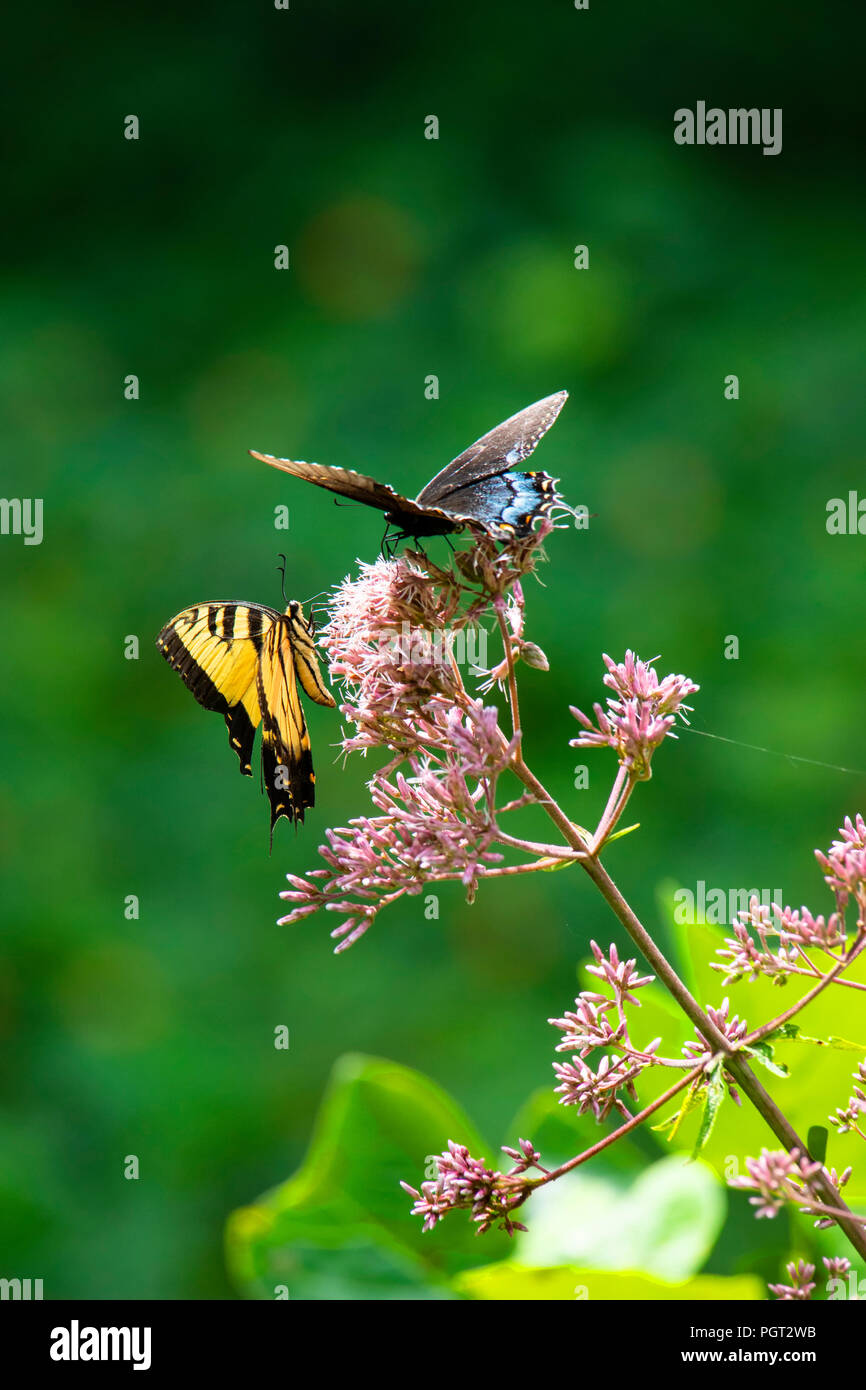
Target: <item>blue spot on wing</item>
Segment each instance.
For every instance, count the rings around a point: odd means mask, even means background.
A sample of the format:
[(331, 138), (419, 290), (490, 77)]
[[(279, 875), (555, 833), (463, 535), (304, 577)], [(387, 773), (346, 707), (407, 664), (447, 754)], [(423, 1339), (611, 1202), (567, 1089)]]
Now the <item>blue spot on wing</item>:
[(452, 514), (469, 517), (495, 532), (500, 526), (519, 535), (529, 534), (537, 520), (547, 512), (557, 499), (553, 479), (543, 472), (510, 472), (483, 479), (451, 494), (448, 499), (448, 511)]

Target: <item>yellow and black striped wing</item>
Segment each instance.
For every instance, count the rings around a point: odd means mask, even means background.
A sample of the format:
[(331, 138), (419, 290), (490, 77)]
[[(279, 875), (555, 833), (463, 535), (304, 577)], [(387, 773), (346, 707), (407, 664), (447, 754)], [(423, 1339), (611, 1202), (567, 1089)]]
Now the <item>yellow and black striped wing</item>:
[(230, 745), (238, 755), (242, 774), (251, 776), (251, 759), (255, 730), (261, 719), (256, 681), (260, 650), (267, 634), (283, 617), (276, 609), (240, 602), (209, 602), (183, 610), (164, 627), (157, 637), (157, 646), (203, 708), (223, 713), (228, 728)]
[(322, 681), (312, 630), (306, 621), (301, 604), (296, 601), (291, 601), (285, 615), (289, 622), (292, 653), (296, 673), (304, 693), (318, 704), (331, 707), (335, 707), (335, 700)]
[(271, 807), (271, 829), (282, 815), (295, 822), (303, 819), (304, 810), (314, 804), (314, 778), (309, 740), (297, 683), (319, 704), (334, 706), (335, 702), (322, 681), (311, 634), (299, 603), (292, 601), (284, 614), (263, 605), (239, 602), (210, 602), (182, 610), (157, 636), (157, 646), (202, 707), (222, 713), (243, 774), (251, 776), (251, 759), (256, 726), (263, 725), (262, 772)]
[(281, 619), (265, 636), (260, 654), (257, 683), (258, 702), (262, 715), (262, 766), (264, 783), (271, 805), (271, 831), (280, 817), (284, 816), (294, 822), (303, 821), (305, 809), (313, 806), (315, 798), (315, 779), (309, 739), (297, 682), (320, 704), (334, 705), (334, 700), (322, 683), (310, 633), (298, 604), (293, 602)]

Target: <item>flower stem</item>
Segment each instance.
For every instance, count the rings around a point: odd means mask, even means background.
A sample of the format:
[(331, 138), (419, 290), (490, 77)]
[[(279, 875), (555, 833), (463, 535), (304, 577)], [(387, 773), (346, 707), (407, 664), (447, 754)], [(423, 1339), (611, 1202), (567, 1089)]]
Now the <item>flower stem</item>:
[(496, 827), (496, 838), (498, 842), (526, 853), (553, 859), (565, 863), (576, 862), (582, 857), (584, 853), (576, 853), (569, 847), (562, 846), (521, 839), (508, 834)]
[(521, 746), (522, 748), (518, 697), (513, 652), (502, 600), (494, 602), (493, 606), (502, 639), (504, 651), (507, 663), (507, 674), (513, 736), (518, 740), (516, 757), (522, 761)]
[(703, 1068), (699, 1066), (690, 1070), (688, 1074), (681, 1078), (671, 1087), (643, 1110), (594, 1145), (555, 1169), (547, 1172), (545, 1176), (532, 1184), (533, 1188), (537, 1188), (555, 1179), (585, 1163), (644, 1122), (701, 1075)]
[(636, 778), (628, 774), (624, 768), (620, 767), (603, 814), (595, 831), (592, 844), (593, 853), (598, 853), (607, 837), (620, 818), (636, 783)]

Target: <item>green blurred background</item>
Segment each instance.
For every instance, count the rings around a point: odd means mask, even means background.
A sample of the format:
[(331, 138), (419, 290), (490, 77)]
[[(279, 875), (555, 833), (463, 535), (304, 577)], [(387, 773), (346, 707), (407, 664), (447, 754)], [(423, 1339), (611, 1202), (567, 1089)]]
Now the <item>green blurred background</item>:
[[(558, 531), (539, 585), (528, 586), (528, 634), (548, 652), (552, 670), (523, 676), (529, 758), (579, 822), (591, 823), (604, 804), (612, 760), (571, 751), (568, 705), (601, 699), (601, 653), (633, 649), (697, 680), (696, 730), (864, 770), (864, 537), (827, 535), (825, 503), (865, 484), (863, 197), (851, 174), (862, 143), (860, 45), (848, 7), (597, 4), (361, 5), (292, 2), (291, 11), (245, 6), (60, 9), (15, 19), (5, 88), (19, 127), (7, 150), (7, 248), (2, 288), (3, 495), (45, 498), (44, 544), (2, 537), (5, 715), (2, 721), (0, 1024), (4, 1046), (0, 1201), (3, 1273), (45, 1278), (46, 1297), (234, 1297), (221, 1252), (225, 1217), (298, 1166), (334, 1059), (358, 1049), (430, 1075), (499, 1143), (531, 1091), (549, 1084), (554, 1036), (545, 1019), (568, 1007), (589, 939), (620, 939), (591, 885), (568, 873), (486, 886), (473, 909), (449, 885), (436, 923), (413, 898), (387, 912), (359, 945), (335, 960), (325, 918), (277, 929), (283, 873), (312, 867), (323, 830), (365, 809), (364, 764), (336, 762), (333, 715), (309, 709), (320, 801), (297, 836), (281, 824), (268, 857), (266, 802), (235, 768), (221, 720), (200, 710), (153, 648), (154, 633), (183, 605), (220, 597), (279, 602), (276, 552), (288, 549), (288, 592), (305, 600), (378, 553), (380, 520), (252, 462), (248, 447), (367, 470), (411, 493), (479, 434), (535, 398), (566, 387), (571, 399), (536, 460), (595, 515), (588, 532)], [(761, 886), (826, 910), (811, 848), (828, 844), (844, 814), (866, 808), (866, 778), (687, 735), (664, 749), (632, 805), (642, 830), (611, 853), (611, 869), (643, 918), (668, 937), (659, 885)], [(784, 108), (784, 152), (674, 145), (673, 111), (696, 103)], [(732, 1204), (738, 1234), (717, 1267), (779, 1274), (787, 1228), (766, 1232)], [(812, 1123), (845, 1100), (849, 1058), (830, 1087), (815, 1074)], [(590, 763), (590, 790), (572, 790), (576, 762)], [(755, 995), (737, 986), (733, 1006), (753, 1017)], [(857, 1155), (850, 1138), (830, 1148), (840, 1166)], [(124, 1181), (123, 1157), (139, 1155), (142, 1179)], [(290, 1053), (273, 1050), (276, 1025), (291, 1028)], [(273, 529), (276, 504), (290, 506), (289, 534)], [(140, 376), (140, 400), (123, 399), (126, 374)], [(726, 374), (739, 374), (740, 400), (723, 398)], [(292, 268), (274, 270), (274, 246), (286, 243)], [(125, 895), (140, 896), (140, 920), (124, 919)], [(140, 637), (140, 660), (123, 659), (126, 635)], [(142, 123), (137, 143), (122, 137), (128, 113)], [(578, 243), (590, 246), (590, 269), (572, 267)], [(424, 139), (426, 115), (439, 116), (440, 140)], [(740, 637), (740, 660), (723, 658), (728, 634)], [(440, 400), (424, 399), (427, 375), (439, 376)]]

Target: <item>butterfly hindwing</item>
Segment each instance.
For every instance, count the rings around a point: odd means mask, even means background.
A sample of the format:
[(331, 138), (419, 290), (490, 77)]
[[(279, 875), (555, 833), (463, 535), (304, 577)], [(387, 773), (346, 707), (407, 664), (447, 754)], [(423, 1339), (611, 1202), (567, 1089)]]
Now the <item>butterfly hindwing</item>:
[(556, 419), (568, 395), (563, 390), (525, 408), (484, 435), (437, 474), (413, 501), (404, 497), (389, 486), (352, 470), (286, 459), (251, 451), (252, 456), (293, 475), (384, 512), (388, 524), (397, 527), (401, 536), (421, 537), (452, 532), (467, 526), (480, 527), (501, 541), (530, 533), (535, 521), (559, 502), (555, 480), (541, 471), (517, 471)]
[(304, 810), (313, 805), (315, 781), (308, 733), (300, 701), (289, 634), (275, 626), (265, 640), (259, 662), (257, 684), (259, 703), (262, 710), (262, 768), (264, 785), (271, 805), (271, 830), (281, 816), (303, 821)]
[(263, 779), (271, 807), (271, 830), (282, 815), (294, 821), (302, 821), (306, 809), (314, 804), (315, 780), (308, 732), (298, 690), (298, 678), (303, 671), (302, 687), (319, 703), (333, 706), (335, 702), (322, 683), (311, 635), (297, 604), (291, 604), (281, 623), (266, 636), (259, 659), (257, 683), (258, 698), (262, 713), (262, 759)]
[(448, 507), (456, 512), (471, 506), (473, 515), (497, 539), (519, 538), (530, 534), (537, 519), (547, 513), (558, 501), (555, 479), (540, 471), (518, 472), (512, 470), (504, 474), (490, 476), (450, 494)]
[(298, 689), (298, 679), (306, 692), (319, 703), (333, 706), (334, 700), (322, 682), (311, 634), (299, 603), (291, 602), (285, 614), (262, 605), (239, 603), (202, 603), (180, 613), (160, 632), (156, 644), (201, 705), (224, 714), (231, 745), (239, 756), (242, 774), (250, 775), (254, 735), (259, 722), (263, 725), (262, 771), (271, 806), (271, 830), (281, 815), (298, 822), (306, 809), (314, 804), (314, 779), (310, 746)]

